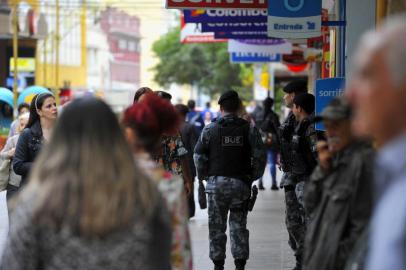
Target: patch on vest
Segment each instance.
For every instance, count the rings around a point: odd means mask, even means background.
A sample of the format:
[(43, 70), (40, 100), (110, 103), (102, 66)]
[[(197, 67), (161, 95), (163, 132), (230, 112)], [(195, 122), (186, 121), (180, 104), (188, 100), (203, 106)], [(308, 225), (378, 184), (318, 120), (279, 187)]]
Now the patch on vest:
[(222, 146), (242, 146), (244, 145), (243, 140), (243, 136), (222, 136)]

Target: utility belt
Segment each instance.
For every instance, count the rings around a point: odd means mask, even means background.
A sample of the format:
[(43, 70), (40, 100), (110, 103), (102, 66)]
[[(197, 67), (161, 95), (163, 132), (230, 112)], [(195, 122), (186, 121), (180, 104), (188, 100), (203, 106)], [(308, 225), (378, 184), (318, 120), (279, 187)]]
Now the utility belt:
[(251, 184), (254, 182), (250, 179), (253, 179), (248, 175), (227, 175), (221, 174), (223, 175), (218, 174), (214, 175), (215, 174), (209, 174), (208, 177), (225, 177), (239, 180), (247, 184), (251, 187)]

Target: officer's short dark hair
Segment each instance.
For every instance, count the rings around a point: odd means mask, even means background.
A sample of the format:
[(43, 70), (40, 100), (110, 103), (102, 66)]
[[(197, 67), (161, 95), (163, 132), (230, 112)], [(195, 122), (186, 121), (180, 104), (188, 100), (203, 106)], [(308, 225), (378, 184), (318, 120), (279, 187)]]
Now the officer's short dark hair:
[(195, 101), (191, 99), (191, 101), (190, 99), (187, 103), (187, 107), (190, 109), (194, 109), (196, 105)]
[(296, 95), (293, 101), (293, 103), (297, 106), (302, 108), (307, 114), (311, 114), (314, 112), (315, 108), (315, 99), (314, 95), (307, 93), (301, 93), (297, 95)]
[(225, 112), (231, 113), (235, 113), (239, 110), (240, 106), (240, 99), (238, 98), (232, 98), (234, 99), (229, 99), (222, 101), (221, 106)]
[(294, 93), (298, 94), (299, 93), (308, 93), (307, 82), (306, 80), (298, 79), (299, 80), (295, 80), (288, 83), (283, 89), (284, 92), (289, 94), (290, 93)]

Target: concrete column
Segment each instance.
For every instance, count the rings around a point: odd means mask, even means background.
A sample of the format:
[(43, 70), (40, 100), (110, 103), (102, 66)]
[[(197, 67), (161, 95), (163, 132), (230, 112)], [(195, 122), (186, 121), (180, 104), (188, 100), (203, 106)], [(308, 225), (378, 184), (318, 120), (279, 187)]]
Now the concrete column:
[(375, 28), (376, 22), (376, 5), (375, 1), (369, 0), (347, 0), (347, 26), (346, 39), (347, 43), (346, 74), (347, 79), (353, 69), (352, 60), (360, 38), (365, 31)]

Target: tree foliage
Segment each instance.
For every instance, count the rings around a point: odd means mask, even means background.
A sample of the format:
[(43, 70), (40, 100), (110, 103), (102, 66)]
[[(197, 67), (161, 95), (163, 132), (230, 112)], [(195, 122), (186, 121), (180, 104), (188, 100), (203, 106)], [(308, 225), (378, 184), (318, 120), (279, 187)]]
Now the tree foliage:
[(154, 68), (155, 74), (154, 79), (161, 87), (169, 87), (172, 83), (192, 85), (198, 87), (204, 92), (210, 95), (214, 95), (219, 94), (231, 89), (238, 91), (243, 97), (248, 98), (252, 97), (252, 84), (249, 86), (249, 72), (246, 71), (251, 67), (230, 63), (229, 56), (226, 43), (188, 44), (184, 44), (180, 43), (180, 28), (174, 28), (153, 44), (153, 51), (159, 59), (159, 63)]

